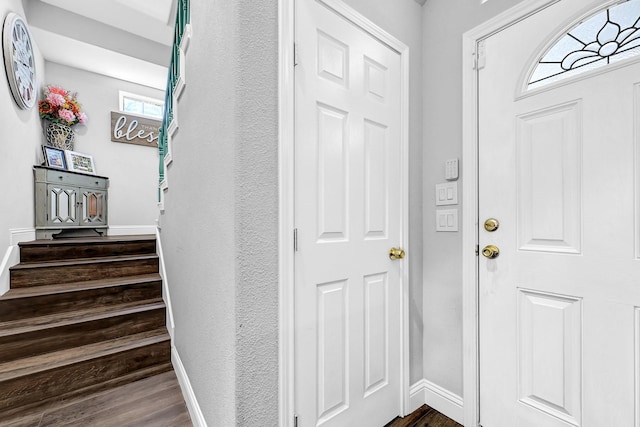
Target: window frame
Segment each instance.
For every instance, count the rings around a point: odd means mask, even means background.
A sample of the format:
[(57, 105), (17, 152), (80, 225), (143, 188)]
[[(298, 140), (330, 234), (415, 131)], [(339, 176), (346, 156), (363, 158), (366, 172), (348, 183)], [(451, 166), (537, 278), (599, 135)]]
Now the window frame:
[[(593, 67), (588, 67), (582, 70), (571, 69), (550, 78), (535, 82), (532, 82), (535, 72), (547, 55), (557, 44), (561, 39), (590, 19), (602, 13), (614, 8), (631, 0), (610, 0), (602, 4), (589, 8), (579, 15), (580, 19), (575, 19), (569, 22), (563, 27), (548, 37), (546, 41), (532, 58), (528, 70), (523, 74), (517, 98), (523, 97), (576, 81), (620, 67), (621, 67), (638, 60), (639, 54), (632, 55), (611, 61), (608, 60), (603, 64)], [(639, 47), (637, 46), (628, 50), (634, 50)], [(599, 62), (603, 60), (601, 59), (593, 62)], [(543, 80), (547, 81), (542, 84)]]
[[(119, 93), (119, 110), (124, 113), (131, 114), (135, 114), (150, 118), (157, 120), (162, 120), (164, 112), (165, 107), (165, 103), (163, 100), (155, 98), (133, 93), (120, 90)], [(139, 101), (144, 104), (152, 104), (160, 106), (162, 110), (159, 116), (142, 113), (132, 112), (125, 111), (124, 106), (125, 99), (133, 99), (131, 100)]]

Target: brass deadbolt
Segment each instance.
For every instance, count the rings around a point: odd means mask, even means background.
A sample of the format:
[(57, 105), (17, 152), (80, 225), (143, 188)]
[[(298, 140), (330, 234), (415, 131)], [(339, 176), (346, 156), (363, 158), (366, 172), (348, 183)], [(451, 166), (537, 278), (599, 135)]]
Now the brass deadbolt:
[(489, 232), (493, 232), (499, 228), (499, 221), (494, 218), (490, 218), (485, 221), (484, 226), (485, 230)]

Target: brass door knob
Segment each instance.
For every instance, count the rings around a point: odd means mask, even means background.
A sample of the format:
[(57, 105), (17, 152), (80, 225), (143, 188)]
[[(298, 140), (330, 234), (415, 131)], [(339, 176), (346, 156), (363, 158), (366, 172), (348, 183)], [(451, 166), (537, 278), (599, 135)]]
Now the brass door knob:
[(485, 221), (484, 226), (485, 230), (489, 232), (493, 232), (499, 228), (499, 221), (494, 218), (490, 218)]
[(498, 247), (494, 245), (487, 245), (489, 246), (485, 246), (482, 250), (482, 255), (490, 259), (494, 259), (498, 257), (500, 252)]
[(405, 251), (401, 248), (391, 248), (389, 251), (389, 257), (391, 260), (402, 259), (405, 257)]

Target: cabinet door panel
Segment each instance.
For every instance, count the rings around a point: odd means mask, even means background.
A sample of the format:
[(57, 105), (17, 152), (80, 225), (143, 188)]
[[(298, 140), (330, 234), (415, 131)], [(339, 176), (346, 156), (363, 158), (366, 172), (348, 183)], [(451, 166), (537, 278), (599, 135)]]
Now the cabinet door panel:
[(87, 189), (80, 189), (82, 196), (81, 216), (82, 220), (82, 225), (106, 225), (106, 209), (107, 205), (106, 200), (106, 192)]
[(77, 208), (78, 204), (78, 188), (51, 184), (47, 186), (48, 196), (48, 216), (47, 223), (51, 225), (56, 225), (60, 224), (69, 225), (79, 225)]

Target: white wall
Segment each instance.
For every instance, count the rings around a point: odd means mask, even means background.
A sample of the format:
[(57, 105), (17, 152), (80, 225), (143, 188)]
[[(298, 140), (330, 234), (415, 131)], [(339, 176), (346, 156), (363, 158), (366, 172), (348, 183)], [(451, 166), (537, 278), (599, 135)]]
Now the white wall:
[[(517, 3), (513, 0), (490, 0), (483, 4), (478, 0), (428, 0), (423, 9), (423, 105), (424, 147), (423, 151), (424, 185), (424, 318), (424, 373), (426, 379), (455, 394), (462, 396), (462, 276), (461, 271), (462, 233), (435, 233), (435, 184), (444, 182), (444, 161), (450, 158), (462, 158), (462, 34)], [(459, 189), (464, 176), (460, 176)]]
[(46, 78), (42, 84), (58, 85), (70, 91), (78, 93), (78, 99), (89, 118), (87, 125), (77, 125), (73, 127), (76, 133), (74, 151), (93, 155), (98, 175), (106, 176), (110, 178), (108, 213), (110, 226), (145, 225), (154, 226), (159, 215), (157, 205), (158, 165), (158, 151), (150, 147), (114, 142), (110, 140), (111, 123), (110, 112), (119, 110), (119, 90), (164, 100), (164, 92), (151, 88), (50, 62), (46, 62)]
[[(12, 96), (4, 68), (3, 61), (0, 82), (0, 139), (2, 143), (2, 155), (0, 155), (0, 180), (3, 184), (2, 201), (0, 212), (0, 262), (10, 248), (10, 230), (15, 229), (34, 228), (34, 217), (33, 166), (42, 155), (40, 147), (42, 138), (39, 115), (36, 106), (30, 110), (22, 110), (17, 107)], [(21, 1), (17, 0), (5, 0), (0, 3), (0, 19), (4, 22), (5, 16), (10, 12), (16, 12), (26, 19)], [(36, 53), (36, 67), (41, 80), (45, 72), (44, 62), (34, 41)], [(4, 276), (0, 280), (5, 281)]]
[(410, 382), (413, 383), (423, 378), (423, 319), (422, 302), (423, 298), (422, 243), (422, 175), (423, 171), (422, 158), (422, 40), (422, 7), (413, 0), (345, 0), (345, 2), (376, 24), (397, 38), (410, 48), (410, 64), (409, 155), (409, 245), (406, 249), (410, 267), (409, 319), (410, 337)]

